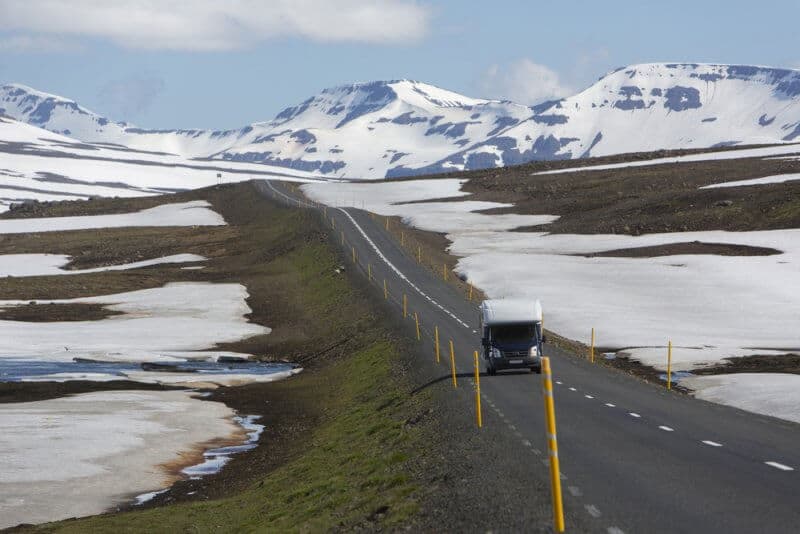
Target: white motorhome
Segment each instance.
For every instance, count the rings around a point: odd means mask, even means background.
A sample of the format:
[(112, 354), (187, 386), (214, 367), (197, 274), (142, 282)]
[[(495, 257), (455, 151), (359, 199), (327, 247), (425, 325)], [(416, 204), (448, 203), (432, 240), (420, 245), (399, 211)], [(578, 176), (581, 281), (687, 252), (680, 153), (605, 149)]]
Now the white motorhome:
[(487, 375), (495, 375), (499, 370), (510, 369), (529, 369), (533, 372), (541, 372), (542, 345), (545, 341), (542, 331), (542, 309), (539, 300), (504, 299), (502, 300), (484, 300), (480, 307), (480, 319), (482, 338), (483, 354), (486, 364)]

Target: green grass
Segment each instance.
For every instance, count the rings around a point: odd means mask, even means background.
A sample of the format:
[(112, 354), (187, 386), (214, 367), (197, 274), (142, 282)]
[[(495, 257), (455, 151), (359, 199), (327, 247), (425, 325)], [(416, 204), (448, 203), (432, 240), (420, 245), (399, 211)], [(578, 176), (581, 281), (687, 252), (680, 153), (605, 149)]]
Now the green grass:
[(405, 463), (421, 446), (422, 431), (405, 425), (403, 414), (410, 410), (409, 400), (398, 399), (392, 384), (395, 380), (391, 360), (397, 356), (395, 347), (388, 340), (376, 339), (350, 357), (296, 382), (299, 387), (316, 392), (318, 401), (327, 413), (307, 443), (297, 445), (306, 449), (293, 460), (269, 474), (244, 492), (218, 501), (183, 504), (109, 516), (101, 516), (44, 526), (44, 530), (62, 532), (239, 532), (246, 531), (281, 532), (303, 532), (368, 526), (376, 511), (385, 511), (378, 521), (384, 529), (405, 522), (417, 511), (420, 489), (405, 468)]
[[(426, 426), (405, 423), (430, 400), (425, 393), (410, 398), (411, 386), (403, 373), (404, 343), (398, 340), (359, 290), (343, 275), (333, 272), (340, 261), (315, 224), (295, 210), (273, 209), (265, 218), (243, 222), (241, 235), (256, 240), (259, 244), (237, 242), (227, 246), (229, 256), (216, 260), (215, 268), (234, 273), (247, 284), (254, 313), (276, 330), (259, 343), (281, 338), (267, 353), (290, 347), (299, 353), (308, 353), (342, 339), (343, 345), (310, 363), (299, 376), (266, 386), (284, 402), (301, 404), (316, 424), (291, 444), (286, 461), (273, 469), (251, 476), (246, 483), (233, 484), (230, 495), (217, 500), (185, 503), (48, 524), (34, 529), (51, 532), (306, 532), (361, 529), (388, 529), (409, 523), (425, 493), (414, 473), (418, 458), (424, 451)], [(276, 310), (283, 316), (278, 322)]]

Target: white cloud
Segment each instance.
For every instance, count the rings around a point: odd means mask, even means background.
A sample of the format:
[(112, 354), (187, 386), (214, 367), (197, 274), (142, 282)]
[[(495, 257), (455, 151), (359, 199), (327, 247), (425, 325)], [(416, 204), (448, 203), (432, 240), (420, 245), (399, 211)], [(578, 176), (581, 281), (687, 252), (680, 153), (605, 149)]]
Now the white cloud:
[(574, 91), (562, 81), (558, 73), (543, 65), (535, 63), (529, 59), (521, 59), (506, 65), (493, 65), (485, 72), (483, 77), (480, 81), (480, 88), (485, 96), (491, 98), (507, 99), (517, 103), (531, 105), (563, 97), (570, 94)]
[(74, 36), (107, 39), (124, 47), (140, 49), (199, 50), (227, 50), (243, 48), (264, 40), (283, 37), (298, 37), (327, 42), (405, 43), (418, 40), (427, 35), (431, 10), (413, 0), (193, 0), (3, 0), (0, 10), (0, 30), (23, 32), (32, 36)]

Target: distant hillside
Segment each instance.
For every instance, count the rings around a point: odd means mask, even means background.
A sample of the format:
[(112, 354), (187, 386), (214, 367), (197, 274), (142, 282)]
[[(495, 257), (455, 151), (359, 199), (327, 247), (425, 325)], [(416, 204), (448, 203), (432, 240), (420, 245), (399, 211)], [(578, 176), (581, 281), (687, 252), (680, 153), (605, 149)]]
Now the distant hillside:
[(0, 114), (83, 141), (122, 144), (136, 149), (169, 152), (186, 156), (262, 163), (332, 176), (359, 178), (377, 178), (511, 165), (536, 160), (565, 159), (664, 149), (699, 148), (744, 144), (789, 142), (800, 138), (800, 71), (749, 66), (694, 64), (642, 64), (615, 70), (578, 95), (530, 107), (509, 102), (474, 99), (423, 83), (406, 80), (369, 82), (332, 88), (283, 111), (270, 121), (255, 123), (236, 130), (146, 130), (102, 117), (67, 99), (14, 84), (0, 86)]

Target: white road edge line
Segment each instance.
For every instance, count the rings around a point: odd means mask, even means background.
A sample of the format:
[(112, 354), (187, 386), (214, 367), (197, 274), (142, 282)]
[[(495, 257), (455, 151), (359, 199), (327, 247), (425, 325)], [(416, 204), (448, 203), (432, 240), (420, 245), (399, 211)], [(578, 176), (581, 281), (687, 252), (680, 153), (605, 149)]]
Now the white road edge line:
[(593, 399), (595, 398), (591, 395), (587, 395), (589, 394), (585, 395), (584, 394), (585, 398), (589, 399)]
[(794, 468), (774, 461), (764, 461), (765, 464), (783, 471), (794, 471)]
[[(347, 211), (343, 208), (335, 208), (346, 216), (361, 235), (382, 261), (392, 270), (396, 273), (396, 275), (407, 283), (419, 294), (457, 322), (466, 328), (471, 328), (467, 324), (424, 292), (417, 286), (392, 263), (388, 259), (374, 242), (369, 237), (363, 229)], [(279, 191), (272, 185), (270, 181), (267, 181), (268, 186), (274, 191), (290, 201), (295, 200)], [(308, 203), (301, 201), (303, 204), (310, 205)]]
[(467, 324), (424, 292), (417, 286), (392, 263), (388, 259), (377, 246), (368, 236), (364, 230), (346, 210), (342, 208), (336, 208), (346, 216), (382, 261), (419, 294), (464, 327), (470, 329), (469, 325)]
[(610, 407), (616, 407), (615, 404), (609, 403), (605, 403), (605, 406)]
[(629, 415), (632, 417), (637, 418), (641, 418), (641, 415), (637, 413), (633, 412), (629, 412)]
[(721, 447), (724, 446), (720, 443), (714, 441), (708, 440), (704, 440), (700, 442), (702, 443), (709, 446), (716, 447)]
[(658, 427), (658, 428), (664, 431), (671, 432), (675, 431), (674, 430), (673, 428), (663, 425), (662, 425)]

